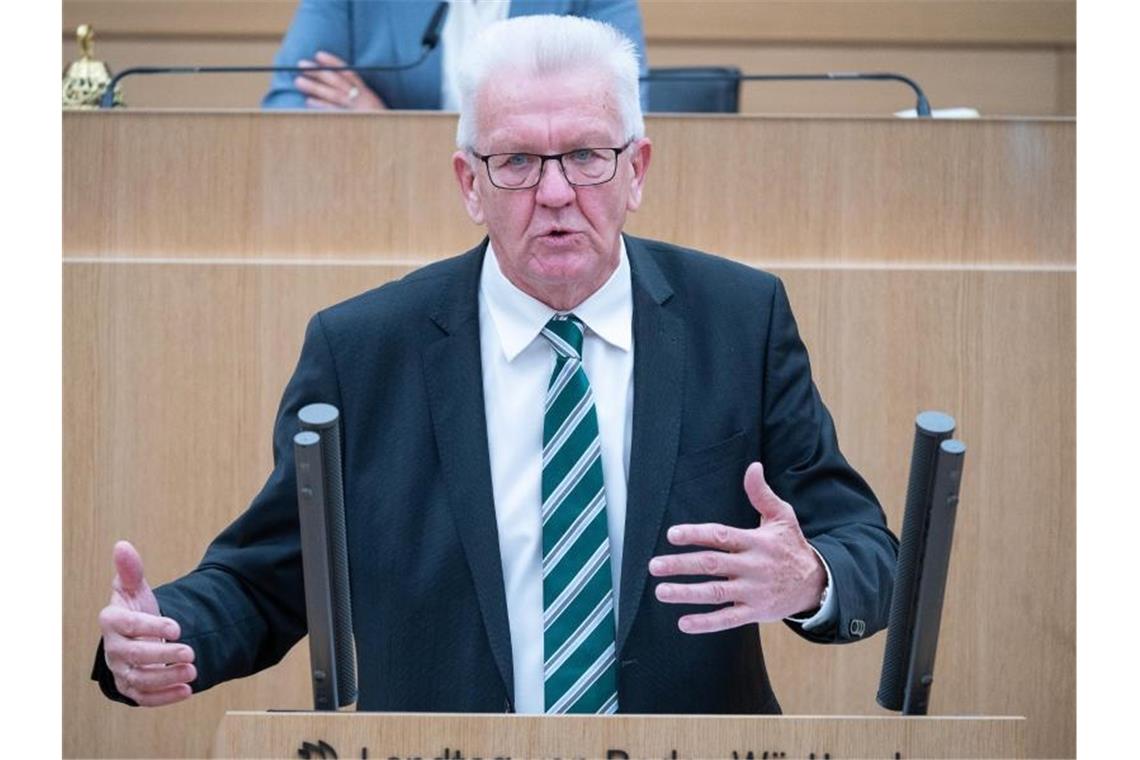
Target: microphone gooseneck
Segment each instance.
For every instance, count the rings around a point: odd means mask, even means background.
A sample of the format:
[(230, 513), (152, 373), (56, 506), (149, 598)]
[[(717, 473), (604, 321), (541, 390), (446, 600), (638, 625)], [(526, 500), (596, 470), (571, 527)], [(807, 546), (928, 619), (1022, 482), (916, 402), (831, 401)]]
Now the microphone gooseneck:
[(449, 10), (449, 3), (440, 1), (428, 24), (422, 37), (421, 45), (426, 49), (430, 50), (438, 45), (443, 25)]
[(671, 74), (667, 77), (658, 77), (652, 74), (641, 77), (639, 81), (667, 81), (671, 82), (684, 81), (834, 81), (895, 81), (905, 84), (916, 94), (916, 115), (921, 118), (931, 118), (931, 109), (928, 99), (921, 87), (911, 78), (900, 74), (889, 72), (862, 73), (858, 72), (829, 72), (813, 74), (711, 74), (693, 73)]

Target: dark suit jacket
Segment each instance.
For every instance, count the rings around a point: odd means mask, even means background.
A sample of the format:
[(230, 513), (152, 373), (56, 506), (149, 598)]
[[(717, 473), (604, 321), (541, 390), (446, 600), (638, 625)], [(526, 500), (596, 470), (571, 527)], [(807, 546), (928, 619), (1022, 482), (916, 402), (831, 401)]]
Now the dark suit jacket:
[[(512, 653), (494, 510), (482, 392), (477, 295), (484, 245), (318, 313), (309, 325), (296, 370), (284, 393), (275, 430), (275, 468), (251, 507), (217, 538), (194, 573), (156, 590), (163, 613), (182, 623), (183, 639), (197, 651), (197, 690), (274, 665), (306, 631), (292, 450), (298, 409), (314, 401), (335, 404), (342, 412), (346, 512), (361, 709), (476, 712), (512, 710)], [(815, 642), (844, 642), (886, 626), (897, 544), (869, 487), (845, 461), (837, 445), (832, 420), (817, 393), (783, 286), (776, 277), (737, 263), (656, 242), (626, 237), (633, 283), (634, 413), (618, 636), (620, 710), (637, 713), (759, 713), (780, 711), (768, 681), (755, 624), (708, 636), (682, 634), (675, 625), (679, 615), (701, 608), (657, 603), (646, 565), (654, 554), (677, 551), (663, 537), (670, 524), (713, 521), (754, 528), (759, 518), (743, 492), (742, 476), (749, 461), (760, 459), (773, 490), (794, 506), (806, 536), (826, 559), (833, 573), (839, 621), (826, 630), (799, 633)], [(99, 656), (95, 674), (112, 697), (113, 685)]]

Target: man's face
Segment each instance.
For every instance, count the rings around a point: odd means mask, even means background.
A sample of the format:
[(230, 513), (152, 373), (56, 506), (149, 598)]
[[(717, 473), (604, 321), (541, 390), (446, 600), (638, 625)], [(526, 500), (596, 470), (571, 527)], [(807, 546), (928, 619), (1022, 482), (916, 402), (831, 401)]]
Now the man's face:
[[(503, 273), (515, 286), (556, 309), (571, 310), (606, 282), (619, 263), (620, 235), (627, 212), (637, 210), (652, 148), (648, 138), (635, 141), (618, 156), (615, 178), (604, 184), (585, 187), (571, 186), (556, 161), (546, 161), (538, 186), (523, 190), (506, 190), (491, 185), (484, 163), (461, 150), (453, 155), (453, 164), (468, 213), (477, 224), (485, 224)], [(595, 68), (535, 79), (508, 73), (492, 76), (479, 94), (476, 151), (483, 155), (519, 152), (554, 155), (580, 148), (620, 148), (625, 142), (616, 101), (606, 88), (609, 77)]]

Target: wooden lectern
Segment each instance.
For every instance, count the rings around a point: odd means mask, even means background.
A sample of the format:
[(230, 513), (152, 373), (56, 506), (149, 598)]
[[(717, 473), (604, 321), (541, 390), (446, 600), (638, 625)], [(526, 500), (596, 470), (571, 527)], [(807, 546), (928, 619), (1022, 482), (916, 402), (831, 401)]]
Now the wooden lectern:
[[(628, 744), (631, 753), (706, 755), (746, 748), (805, 756), (1019, 755), (1022, 740), (998, 740), (1021, 731), (1030, 757), (1072, 757), (1076, 752), (1075, 628), (1076, 124), (1074, 119), (904, 120), (900, 119), (648, 115), (655, 151), (643, 208), (630, 218), (630, 232), (714, 252), (776, 273), (785, 282), (821, 393), (829, 403), (846, 455), (878, 493), (892, 527), (901, 525), (914, 413), (921, 408), (954, 408), (962, 435), (978, 446), (965, 483), (943, 619), (932, 712), (944, 715), (1012, 713), (1026, 716), (1025, 730), (988, 719), (815, 718), (747, 719), (742, 730), (726, 718), (619, 719), (588, 730), (604, 738), (660, 737), (661, 743)], [(266, 440), (312, 313), (473, 245), (481, 235), (462, 209), (451, 170), (456, 115), (438, 112), (347, 114), (115, 110), (63, 114), (64, 494), (64, 755), (71, 757), (199, 757), (226, 710), (245, 705), (310, 705), (307, 652), (297, 646), (280, 666), (157, 711), (129, 710), (107, 701), (89, 681), (97, 615), (106, 598), (108, 549), (126, 535), (144, 550), (152, 580), (175, 578), (197, 563), (207, 542), (245, 507), (273, 463)], [(391, 755), (433, 757), (458, 746), (466, 759), (485, 752), (588, 755), (608, 748), (558, 740), (585, 725), (559, 720), (310, 716), (230, 716), (223, 727), (221, 754), (296, 756), (301, 740), (327, 738), (342, 756), (387, 757), (387, 736), (408, 738)], [(763, 628), (765, 662), (784, 707), (798, 713), (881, 714), (873, 702), (885, 636), (844, 647), (809, 646), (779, 624)], [(477, 743), (465, 720), (504, 743)], [(529, 745), (518, 727), (553, 739)], [(420, 724), (430, 741), (411, 743)]]
[(1024, 719), (1020, 717), (769, 716), (545, 716), (405, 713), (227, 712), (218, 728), (213, 748), (214, 757), (405, 758), (462, 760), (505, 758), (745, 758), (777, 760), (795, 758), (1024, 758)]

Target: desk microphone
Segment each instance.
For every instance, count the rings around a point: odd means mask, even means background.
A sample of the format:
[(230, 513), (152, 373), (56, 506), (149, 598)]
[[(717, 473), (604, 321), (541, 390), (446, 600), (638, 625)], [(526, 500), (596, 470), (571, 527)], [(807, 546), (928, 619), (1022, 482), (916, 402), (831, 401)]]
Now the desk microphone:
[(439, 44), (441, 32), (449, 7), (447, 2), (440, 1), (426, 27), (421, 39), (421, 55), (411, 62), (384, 65), (364, 66), (347, 65), (343, 66), (282, 67), (276, 66), (204, 66), (170, 67), (146, 66), (128, 68), (115, 75), (108, 84), (100, 100), (100, 109), (112, 108), (115, 89), (119, 81), (128, 76), (139, 74), (204, 74), (227, 73), (293, 73), (323, 71), (384, 72), (408, 70), (420, 65)]

